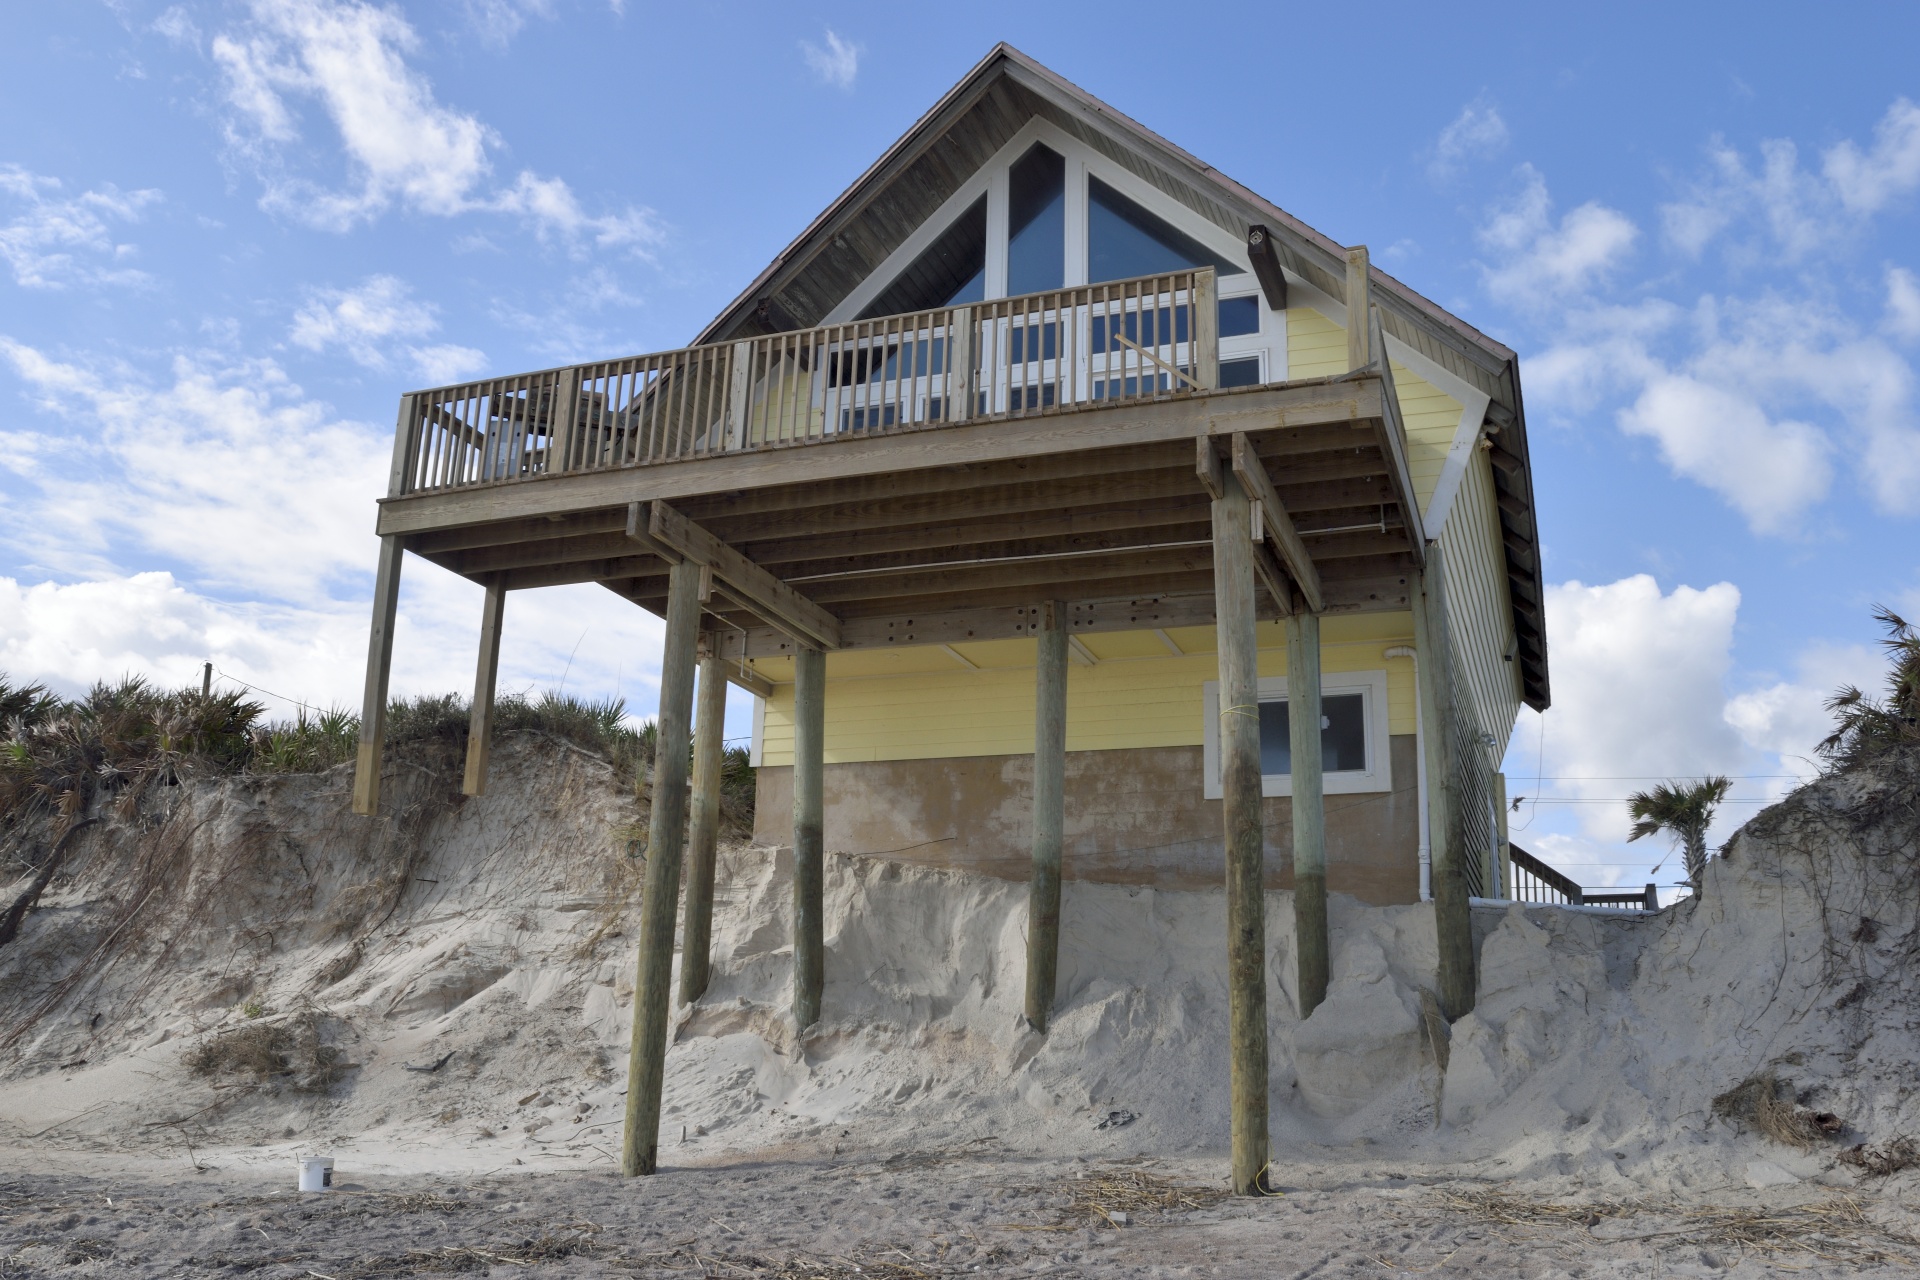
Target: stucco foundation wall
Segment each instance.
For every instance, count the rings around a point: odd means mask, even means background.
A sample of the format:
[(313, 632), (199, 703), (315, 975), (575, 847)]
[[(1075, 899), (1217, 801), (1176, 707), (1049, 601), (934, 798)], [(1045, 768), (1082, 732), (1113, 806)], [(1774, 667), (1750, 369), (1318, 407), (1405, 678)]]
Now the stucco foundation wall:
[[(1007, 879), (1026, 880), (1030, 868), (1032, 755), (981, 756), (828, 764), (824, 770), (826, 850), (880, 856), (921, 865), (967, 869)], [(1222, 803), (1203, 798), (1200, 746), (1071, 752), (1067, 755), (1064, 876), (1070, 880), (1180, 888), (1218, 886), (1224, 879)], [(1416, 739), (1412, 734), (1391, 737), (1393, 792), (1327, 796), (1328, 888), (1376, 904), (1410, 903), (1418, 897), (1418, 825)], [(791, 766), (766, 766), (757, 771), (756, 840), (773, 845), (791, 844)], [(1291, 889), (1291, 800), (1283, 797), (1264, 800), (1268, 888)]]

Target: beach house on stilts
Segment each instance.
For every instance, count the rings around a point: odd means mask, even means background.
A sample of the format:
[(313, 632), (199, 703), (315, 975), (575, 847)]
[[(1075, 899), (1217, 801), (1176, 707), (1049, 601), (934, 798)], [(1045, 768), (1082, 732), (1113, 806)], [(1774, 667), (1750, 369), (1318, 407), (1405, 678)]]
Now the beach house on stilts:
[(803, 1028), (819, 1017), (823, 970), (822, 861), (825, 849), (926, 861), (1030, 881), (1026, 1018), (1044, 1032), (1052, 1009), (1062, 880), (1227, 887), (1235, 1188), (1256, 1191), (1268, 1156), (1264, 888), (1293, 889), (1303, 1016), (1326, 990), (1328, 891), (1376, 903), (1435, 902), (1441, 1005), (1456, 1018), (1474, 1001), (1468, 898), (1513, 892), (1498, 767), (1521, 704), (1545, 709), (1549, 694), (1539, 543), (1516, 355), (1329, 238), (1011, 48), (998, 46), (814, 221), (686, 348), (419, 391), (402, 397), (381, 541), (355, 809), (376, 814), (393, 621), (403, 551), (425, 557), (486, 587), (466, 789), (483, 788), (502, 600), (513, 589), (593, 581), (666, 619), (652, 826), (641, 932), (625, 1160), (629, 1174), (654, 1169), (679, 884), (687, 876), (682, 1000), (704, 989), (724, 682), (754, 691), (759, 839), (794, 848), (794, 1019)]

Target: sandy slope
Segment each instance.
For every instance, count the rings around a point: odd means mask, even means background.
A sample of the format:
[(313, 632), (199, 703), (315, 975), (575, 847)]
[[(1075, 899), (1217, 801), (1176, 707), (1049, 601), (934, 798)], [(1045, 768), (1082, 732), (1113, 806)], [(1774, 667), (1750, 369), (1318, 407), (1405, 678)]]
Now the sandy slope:
[[(459, 804), (431, 771), (406, 769), (393, 782), (400, 816), (374, 824), (346, 815), (346, 775), (192, 783), (136, 822), (111, 822), (0, 961), (0, 1170), (44, 1172), (21, 1195), (86, 1195), (66, 1178), (216, 1166), (177, 1192), (143, 1181), (139, 1195), (207, 1197), (198, 1180), (267, 1174), (288, 1185), (295, 1151), (325, 1150), (368, 1187), (572, 1168), (587, 1182), (539, 1180), (550, 1212), (592, 1189), (618, 1149), (640, 812), (597, 759), (538, 738), (502, 743), (489, 796)], [(1532, 1193), (1695, 1204), (1753, 1195), (1805, 1199), (1859, 1181), (1835, 1156), (1844, 1144), (1919, 1133), (1911, 1065), (1916, 1058), (1915, 762), (1813, 787), (1752, 823), (1715, 867), (1704, 901), (1641, 919), (1540, 908), (1481, 911), (1481, 1006), (1453, 1029), (1444, 1079), (1420, 1027), (1418, 993), (1434, 966), (1430, 914), (1334, 899), (1334, 980), (1328, 1002), (1303, 1024), (1293, 1013), (1289, 895), (1270, 895), (1274, 1146), (1290, 1177), (1336, 1184), (1326, 1211), (1342, 1222), (1369, 1223), (1383, 1177), (1514, 1179)], [(713, 990), (681, 1017), (671, 1051), (663, 1136), (669, 1160), (714, 1171), (654, 1181), (714, 1189), (740, 1161), (771, 1161), (795, 1214), (856, 1167), (909, 1188), (952, 1179), (876, 1165), (903, 1152), (992, 1150), (982, 1186), (1058, 1178), (1060, 1159), (1166, 1158), (1197, 1185), (1225, 1171), (1225, 1012), (1220, 894), (1068, 885), (1058, 1018), (1045, 1039), (1020, 1023), (1024, 887), (857, 857), (829, 858), (826, 1017), (800, 1042), (786, 1019), (790, 877), (778, 851), (737, 848), (722, 859)], [(1850, 1126), (1842, 1140), (1802, 1152), (1711, 1115), (1712, 1096), (1767, 1067)], [(227, 1030), (279, 1025), (337, 1049), (339, 1079), (189, 1073), (183, 1055)], [(1874, 1186), (1875, 1203), (1897, 1215), (1915, 1185), (1913, 1172)], [(1262, 1240), (1267, 1209), (1237, 1208), (1228, 1237)]]

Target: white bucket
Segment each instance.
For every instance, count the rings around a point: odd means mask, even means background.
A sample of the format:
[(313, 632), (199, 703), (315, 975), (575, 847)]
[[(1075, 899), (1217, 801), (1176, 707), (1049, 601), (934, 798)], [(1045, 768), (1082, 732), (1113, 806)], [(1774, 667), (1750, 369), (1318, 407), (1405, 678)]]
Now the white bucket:
[(330, 1188), (334, 1163), (332, 1157), (302, 1156), (298, 1158), (298, 1189), (302, 1192), (319, 1192)]

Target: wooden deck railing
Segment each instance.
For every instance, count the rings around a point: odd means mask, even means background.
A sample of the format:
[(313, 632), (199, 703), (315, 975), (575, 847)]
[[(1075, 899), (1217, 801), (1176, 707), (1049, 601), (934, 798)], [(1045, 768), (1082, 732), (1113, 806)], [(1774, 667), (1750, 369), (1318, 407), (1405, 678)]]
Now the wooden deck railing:
[(416, 493), (653, 464), (715, 454), (938, 427), (961, 421), (1054, 415), (1089, 405), (1189, 396), (1212, 389), (1217, 379), (1217, 320), (1214, 273), (1210, 268), (1067, 289), (479, 381), (413, 393), (404, 400), (396, 447), (395, 494)]
[(1509, 844), (1513, 883), (1511, 889), (1513, 898), (1520, 901), (1582, 906), (1596, 906), (1655, 911), (1659, 909), (1657, 886), (1649, 883), (1640, 891), (1622, 892), (1588, 892), (1570, 878), (1516, 845)]

